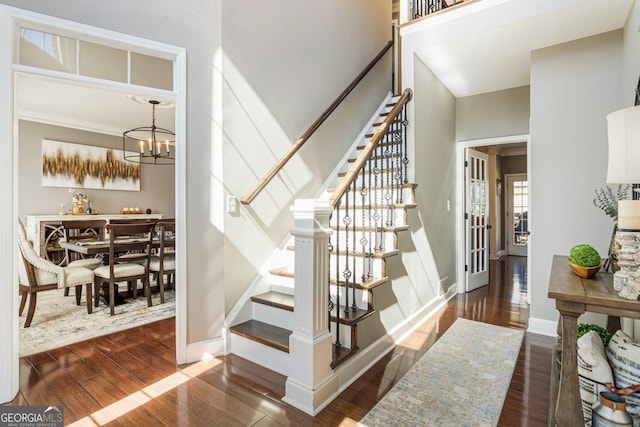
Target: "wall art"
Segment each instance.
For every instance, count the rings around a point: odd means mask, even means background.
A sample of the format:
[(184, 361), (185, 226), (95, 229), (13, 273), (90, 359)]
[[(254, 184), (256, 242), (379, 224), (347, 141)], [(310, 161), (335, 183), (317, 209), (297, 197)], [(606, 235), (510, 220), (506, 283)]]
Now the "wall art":
[(121, 150), (43, 139), (42, 144), (42, 186), (53, 187), (65, 187), (135, 191), (140, 191), (140, 183), (141, 165), (125, 160)]

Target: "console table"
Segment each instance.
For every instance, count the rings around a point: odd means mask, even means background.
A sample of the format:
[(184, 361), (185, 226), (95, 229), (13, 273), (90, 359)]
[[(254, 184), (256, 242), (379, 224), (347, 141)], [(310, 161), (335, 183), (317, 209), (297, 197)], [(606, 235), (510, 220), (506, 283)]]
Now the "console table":
[(640, 301), (621, 298), (613, 288), (613, 274), (601, 271), (592, 279), (583, 279), (573, 273), (567, 263), (567, 256), (556, 255), (553, 259), (548, 291), (548, 297), (556, 300), (556, 307), (560, 313), (559, 331), (562, 345), (560, 379), (556, 395), (552, 389), (550, 405), (555, 406), (555, 424), (560, 427), (575, 426), (583, 426), (583, 420), (578, 381), (577, 356), (577, 318), (586, 311), (608, 315), (615, 318), (624, 317), (640, 319)]
[(64, 249), (60, 248), (57, 242), (59, 238), (63, 236), (63, 232), (61, 222), (67, 220), (104, 220), (108, 223), (113, 219), (140, 219), (159, 220), (163, 219), (163, 214), (130, 214), (126, 215), (120, 214), (100, 214), (96, 215), (90, 214), (85, 215), (26, 215), (26, 226), (25, 224), (28, 239), (32, 241), (35, 250), (44, 258), (48, 259), (57, 264), (64, 261)]

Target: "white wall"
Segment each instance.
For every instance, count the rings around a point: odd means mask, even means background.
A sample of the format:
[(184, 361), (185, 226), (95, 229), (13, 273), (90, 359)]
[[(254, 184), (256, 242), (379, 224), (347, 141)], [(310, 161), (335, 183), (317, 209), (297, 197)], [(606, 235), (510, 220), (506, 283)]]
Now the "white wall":
[[(72, 143), (110, 148), (121, 150), (123, 140), (119, 137), (26, 121), (19, 121), (19, 194), (30, 197), (19, 197), (19, 216), (46, 214), (57, 214), (60, 209), (60, 203), (66, 203), (66, 210), (71, 210), (71, 198), (67, 187), (43, 187), (41, 170), (42, 146), (42, 138)], [(103, 214), (116, 214), (124, 207), (139, 207), (143, 210), (149, 207), (155, 213), (162, 213), (167, 218), (175, 218), (174, 166), (164, 166), (142, 165), (140, 191), (125, 191), (90, 189), (81, 190), (90, 198), (92, 209)]]
[(530, 183), (531, 217), (531, 269), (530, 273), (531, 307), (530, 314), (532, 318), (555, 321), (558, 316), (554, 302), (547, 297), (548, 282), (553, 254), (567, 254), (572, 246), (581, 243), (591, 244), (602, 254), (606, 254), (613, 225), (610, 219), (592, 204), (594, 190), (605, 185), (606, 174), (607, 142), (606, 114), (621, 107), (620, 94), (623, 73), (622, 64), (622, 31), (615, 31), (531, 52), (531, 179)]

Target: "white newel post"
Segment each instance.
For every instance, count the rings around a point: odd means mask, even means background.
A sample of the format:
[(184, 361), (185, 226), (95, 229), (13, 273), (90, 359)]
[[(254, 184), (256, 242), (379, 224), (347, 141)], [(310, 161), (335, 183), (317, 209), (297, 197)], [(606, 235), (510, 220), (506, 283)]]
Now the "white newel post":
[(287, 380), (284, 401), (314, 416), (329, 400), (337, 391), (337, 380), (330, 366), (332, 359), (332, 339), (328, 329), (328, 281), (329, 265), (328, 242), (332, 232), (329, 225), (329, 218), (333, 208), (324, 200), (297, 200), (291, 210), (294, 216), (294, 228), (291, 233), (295, 238), (295, 309), (294, 313), (295, 327), (289, 339), (291, 368), (290, 375)]

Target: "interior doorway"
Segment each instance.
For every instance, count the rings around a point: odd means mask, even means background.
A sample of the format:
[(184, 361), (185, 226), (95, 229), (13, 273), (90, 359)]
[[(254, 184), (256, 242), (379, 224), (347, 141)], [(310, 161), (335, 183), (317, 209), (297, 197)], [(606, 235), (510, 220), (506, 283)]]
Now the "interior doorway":
[[(518, 232), (519, 240), (518, 250), (524, 248), (524, 257), (528, 254), (530, 222), (528, 194), (529, 170), (529, 134), (478, 140), (459, 141), (457, 145), (457, 157), (458, 161), (457, 174), (458, 194), (457, 199), (457, 241), (458, 293), (468, 292), (482, 285), (475, 282), (469, 273), (471, 265), (474, 242), (470, 237), (470, 220), (474, 222), (477, 215), (473, 214), (474, 206), (469, 197), (475, 191), (473, 182), (468, 179), (472, 172), (465, 165), (468, 152), (474, 151), (484, 153), (487, 157), (485, 173), (486, 173), (486, 222), (477, 226), (482, 228), (482, 234), (477, 227), (476, 236), (488, 239), (486, 247), (489, 258), (495, 260), (511, 254), (507, 242)], [(520, 196), (517, 200), (519, 204), (520, 227), (526, 226), (526, 230), (511, 230), (516, 227), (513, 222), (509, 224), (505, 217), (505, 211), (514, 212), (506, 207), (509, 186), (506, 181), (508, 175), (514, 175), (520, 171), (519, 189)], [(526, 191), (527, 199), (523, 202), (522, 191)], [(522, 222), (522, 214), (526, 209), (527, 214)], [(487, 271), (492, 263), (487, 262)], [(524, 181), (527, 185), (522, 187)]]
[(507, 253), (513, 256), (527, 256), (527, 251), (529, 235), (529, 221), (528, 217), (529, 205), (529, 194), (527, 174), (505, 174), (505, 188), (506, 196), (504, 213), (505, 215), (505, 229), (506, 233), (505, 237)]
[[(0, 97), (0, 131), (3, 135), (5, 155), (0, 161), (3, 181), (7, 184), (2, 194), (3, 218), (0, 228), (5, 236), (13, 236), (0, 244), (0, 250), (6, 263), (0, 275), (6, 285), (0, 288), (0, 300), (4, 301), (1, 318), (5, 326), (0, 333), (0, 341), (6, 344), (0, 355), (0, 402), (11, 401), (19, 389), (18, 358), (19, 345), (18, 338), (17, 293), (17, 250), (16, 224), (19, 217), (18, 205), (20, 201), (18, 147), (19, 140), (17, 107), (18, 93), (23, 93), (23, 86), (18, 87), (18, 76), (36, 72), (35, 66), (19, 63), (19, 44), (14, 37), (19, 37), (19, 29), (27, 25), (49, 33), (60, 34), (73, 38), (89, 38), (94, 42), (98, 40), (111, 47), (134, 51), (149, 56), (157, 56), (172, 62), (174, 72), (172, 96), (175, 100), (176, 165), (173, 180), (176, 190), (176, 225), (178, 229), (176, 247), (185, 248), (186, 230), (185, 222), (186, 206), (184, 197), (186, 186), (186, 151), (185, 144), (186, 96), (185, 89), (186, 51), (181, 48), (87, 26), (70, 26), (69, 22), (52, 17), (0, 5), (0, 19), (3, 36), (0, 40), (0, 49), (3, 53), (0, 63), (0, 82), (5, 89)], [(186, 273), (181, 268), (176, 274), (176, 349), (179, 360), (183, 360), (186, 352)], [(42, 74), (52, 78), (68, 78), (71, 73), (66, 70), (48, 69)], [(75, 80), (84, 85), (94, 82), (95, 76), (76, 76)], [(178, 266), (186, 263), (185, 249), (176, 253)], [(125, 88), (123, 83), (113, 83), (114, 87)]]

